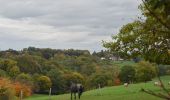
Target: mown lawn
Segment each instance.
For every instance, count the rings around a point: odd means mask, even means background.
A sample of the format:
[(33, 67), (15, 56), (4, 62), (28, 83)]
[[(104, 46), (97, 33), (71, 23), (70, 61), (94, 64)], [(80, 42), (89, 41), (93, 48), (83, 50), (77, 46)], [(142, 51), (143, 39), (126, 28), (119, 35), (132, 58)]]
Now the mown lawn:
[[(129, 87), (120, 86), (106, 87), (100, 90), (93, 90), (85, 92), (82, 97), (81, 100), (162, 100), (162, 99), (149, 95), (140, 91), (141, 88), (150, 89), (155, 91), (156, 92), (162, 92), (162, 90), (158, 87), (153, 85), (154, 82), (158, 80), (156, 79), (153, 80), (153, 81), (145, 83), (133, 84), (129, 85)], [(27, 100), (49, 100), (49, 99), (48, 95), (32, 95), (34, 96), (24, 99)], [(70, 94), (63, 94), (65, 95), (59, 95), (53, 96), (52, 95), (51, 100), (70, 100)], [(162, 79), (166, 85), (166, 87), (170, 87), (170, 86), (167, 85), (168, 81), (170, 81), (170, 76), (163, 76)]]

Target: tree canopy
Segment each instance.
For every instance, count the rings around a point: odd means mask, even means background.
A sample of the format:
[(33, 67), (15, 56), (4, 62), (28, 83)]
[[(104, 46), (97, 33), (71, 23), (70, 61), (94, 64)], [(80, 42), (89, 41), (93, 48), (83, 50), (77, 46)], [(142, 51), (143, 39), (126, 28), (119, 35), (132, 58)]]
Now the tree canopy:
[(125, 57), (129, 58), (140, 57), (145, 59), (145, 60), (159, 64), (170, 64), (170, 26), (169, 28), (170, 22), (170, 17), (169, 9), (170, 1), (168, 0), (143, 0), (143, 4), (140, 5), (140, 8), (144, 16), (144, 18), (142, 17), (139, 19), (122, 27), (118, 34), (117, 34), (112, 37), (113, 41), (111, 42), (104, 42), (104, 46), (113, 52), (117, 52), (124, 56)]

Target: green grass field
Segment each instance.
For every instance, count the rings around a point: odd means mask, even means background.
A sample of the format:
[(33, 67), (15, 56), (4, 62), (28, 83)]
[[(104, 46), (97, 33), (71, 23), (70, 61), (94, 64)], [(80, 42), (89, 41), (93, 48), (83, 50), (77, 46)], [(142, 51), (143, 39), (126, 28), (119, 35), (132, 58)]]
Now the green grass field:
[(113, 66), (117, 66), (122, 67), (126, 65), (131, 65), (132, 66), (136, 64), (134, 61), (113, 61), (112, 64)]
[[(84, 93), (83, 94), (81, 100), (162, 100), (162, 99), (149, 95), (140, 91), (141, 88), (150, 89), (155, 91), (156, 92), (162, 92), (162, 90), (158, 87), (153, 85), (156, 80), (157, 82), (157, 79), (154, 79), (153, 81), (146, 83), (133, 84), (129, 85), (129, 87), (120, 86), (106, 87), (100, 90), (94, 90), (88, 91)], [(48, 95), (32, 95), (34, 96), (24, 99), (27, 100), (49, 100), (49, 99)], [(70, 94), (63, 94), (65, 95), (59, 95), (53, 96), (52, 95), (51, 100), (70, 100)], [(165, 76), (161, 78), (166, 86), (166, 87), (170, 87), (170, 86), (167, 85), (170, 80), (170, 76)]]

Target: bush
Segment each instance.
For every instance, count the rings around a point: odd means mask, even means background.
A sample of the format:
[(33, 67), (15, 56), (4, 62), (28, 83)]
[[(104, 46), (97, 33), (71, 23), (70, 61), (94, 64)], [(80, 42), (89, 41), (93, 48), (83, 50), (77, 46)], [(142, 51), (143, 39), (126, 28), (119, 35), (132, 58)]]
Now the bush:
[(155, 66), (152, 64), (148, 62), (143, 61), (139, 62), (136, 66), (136, 76), (135, 74), (137, 82), (145, 82), (153, 80), (151, 79), (155, 77), (157, 73), (156, 72), (156, 66)]

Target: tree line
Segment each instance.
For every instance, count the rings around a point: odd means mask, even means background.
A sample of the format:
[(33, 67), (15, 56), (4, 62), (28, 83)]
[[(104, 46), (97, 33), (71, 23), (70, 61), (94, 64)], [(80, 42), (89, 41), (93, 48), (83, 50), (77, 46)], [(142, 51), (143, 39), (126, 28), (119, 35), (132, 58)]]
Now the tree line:
[[(102, 60), (99, 58), (108, 56), (109, 52), (104, 51), (93, 53), (92, 54), (86, 50), (75, 50), (71, 49), (67, 50), (57, 50), (48, 48), (46, 49), (42, 49), (33, 47), (29, 47), (19, 51), (14, 50), (10, 49), (5, 51), (0, 51), (0, 77), (1, 77), (0, 81), (7, 81), (13, 87), (16, 92), (17, 96), (19, 96), (19, 91), (24, 89), (24, 97), (29, 96), (34, 93), (46, 94), (49, 92), (49, 88), (52, 88), (52, 94), (58, 94), (65, 93), (69, 92), (70, 84), (71, 82), (80, 83), (84, 85), (86, 90), (98, 88), (99, 83), (101, 87), (108, 86), (120, 85), (126, 82), (132, 82), (136, 83), (139, 82), (150, 81), (156, 75), (156, 71), (153, 68), (154, 65), (147, 62), (143, 62), (135, 63), (134, 61), (134, 66), (130, 65), (124, 66), (122, 67), (114, 65), (114, 61), (108, 59)], [(166, 67), (165, 68), (163, 64), (162, 75), (169, 74), (168, 71), (165, 74), (164, 71), (170, 67)], [(120, 64), (124, 61), (118, 61)], [(148, 74), (142, 74), (148, 72)], [(0, 84), (0, 86), (2, 85), (4, 84)]]

